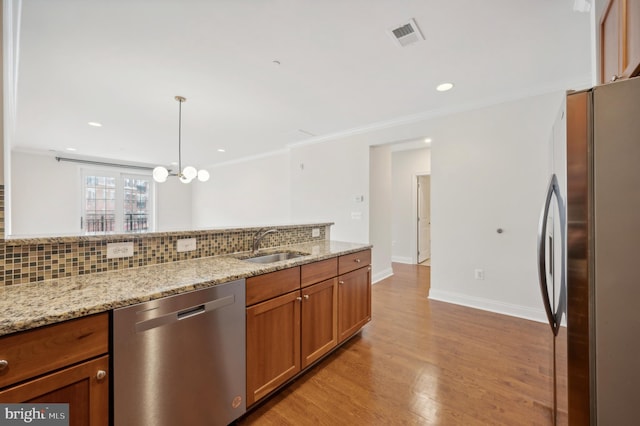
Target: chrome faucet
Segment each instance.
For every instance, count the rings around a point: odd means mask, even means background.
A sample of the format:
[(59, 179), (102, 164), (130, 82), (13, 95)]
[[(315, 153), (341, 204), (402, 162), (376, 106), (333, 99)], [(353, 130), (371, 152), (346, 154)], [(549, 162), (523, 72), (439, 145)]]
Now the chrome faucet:
[(253, 246), (253, 252), (254, 254), (258, 252), (259, 250), (259, 246), (262, 239), (268, 234), (277, 232), (277, 229), (271, 229), (264, 231), (262, 230), (265, 228), (261, 228), (255, 235), (254, 237)]

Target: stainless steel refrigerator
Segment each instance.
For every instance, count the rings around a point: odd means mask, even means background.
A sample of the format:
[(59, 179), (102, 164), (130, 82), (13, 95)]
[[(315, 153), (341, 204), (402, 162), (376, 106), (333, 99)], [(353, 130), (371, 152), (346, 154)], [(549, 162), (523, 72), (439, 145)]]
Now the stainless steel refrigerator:
[(565, 424), (567, 420), (564, 410), (568, 411), (568, 425), (640, 425), (640, 274), (637, 270), (640, 266), (640, 77), (568, 93), (554, 132), (551, 181), (540, 222), (538, 240), (538, 253), (540, 285), (554, 343), (554, 398), (556, 409), (553, 417), (556, 424)]

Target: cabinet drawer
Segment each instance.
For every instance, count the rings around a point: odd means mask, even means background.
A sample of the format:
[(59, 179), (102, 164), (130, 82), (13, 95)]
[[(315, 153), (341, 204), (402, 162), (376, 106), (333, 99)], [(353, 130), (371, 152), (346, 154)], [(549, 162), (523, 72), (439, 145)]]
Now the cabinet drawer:
[(371, 250), (366, 250), (344, 255), (339, 257), (338, 266), (338, 274), (341, 275), (352, 271), (370, 264), (371, 260)]
[(108, 312), (14, 334), (0, 338), (0, 360), (7, 360), (7, 366), (0, 371), (0, 388), (97, 356), (108, 352)]
[(247, 306), (296, 290), (300, 289), (300, 267), (296, 267), (252, 277), (246, 279), (246, 304)]
[(323, 281), (337, 276), (338, 264), (338, 258), (333, 258), (308, 264), (302, 265), (301, 270), (301, 287), (305, 287), (309, 285)]

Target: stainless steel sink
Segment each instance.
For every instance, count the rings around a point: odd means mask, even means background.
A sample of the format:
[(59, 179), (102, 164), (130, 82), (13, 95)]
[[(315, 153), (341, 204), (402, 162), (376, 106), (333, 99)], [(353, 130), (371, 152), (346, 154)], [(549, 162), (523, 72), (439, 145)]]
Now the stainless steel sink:
[(254, 263), (272, 263), (287, 260), (298, 258), (306, 255), (306, 253), (290, 252), (276, 252), (278, 253), (273, 253), (261, 255), (256, 256), (243, 259), (243, 260)]

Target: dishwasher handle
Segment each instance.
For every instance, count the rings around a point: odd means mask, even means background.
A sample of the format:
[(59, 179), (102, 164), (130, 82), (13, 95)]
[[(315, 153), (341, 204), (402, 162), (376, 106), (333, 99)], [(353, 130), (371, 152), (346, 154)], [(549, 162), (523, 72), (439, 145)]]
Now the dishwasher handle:
[(210, 312), (226, 306), (231, 305), (235, 302), (235, 295), (230, 295), (225, 297), (202, 304), (195, 305), (178, 311), (174, 311), (160, 316), (136, 323), (135, 326), (135, 332), (140, 333), (159, 327), (197, 316), (206, 312)]
[(179, 312), (177, 312), (176, 316), (178, 321), (186, 319), (203, 313), (206, 311), (205, 306), (204, 304), (201, 305), (189, 308)]

